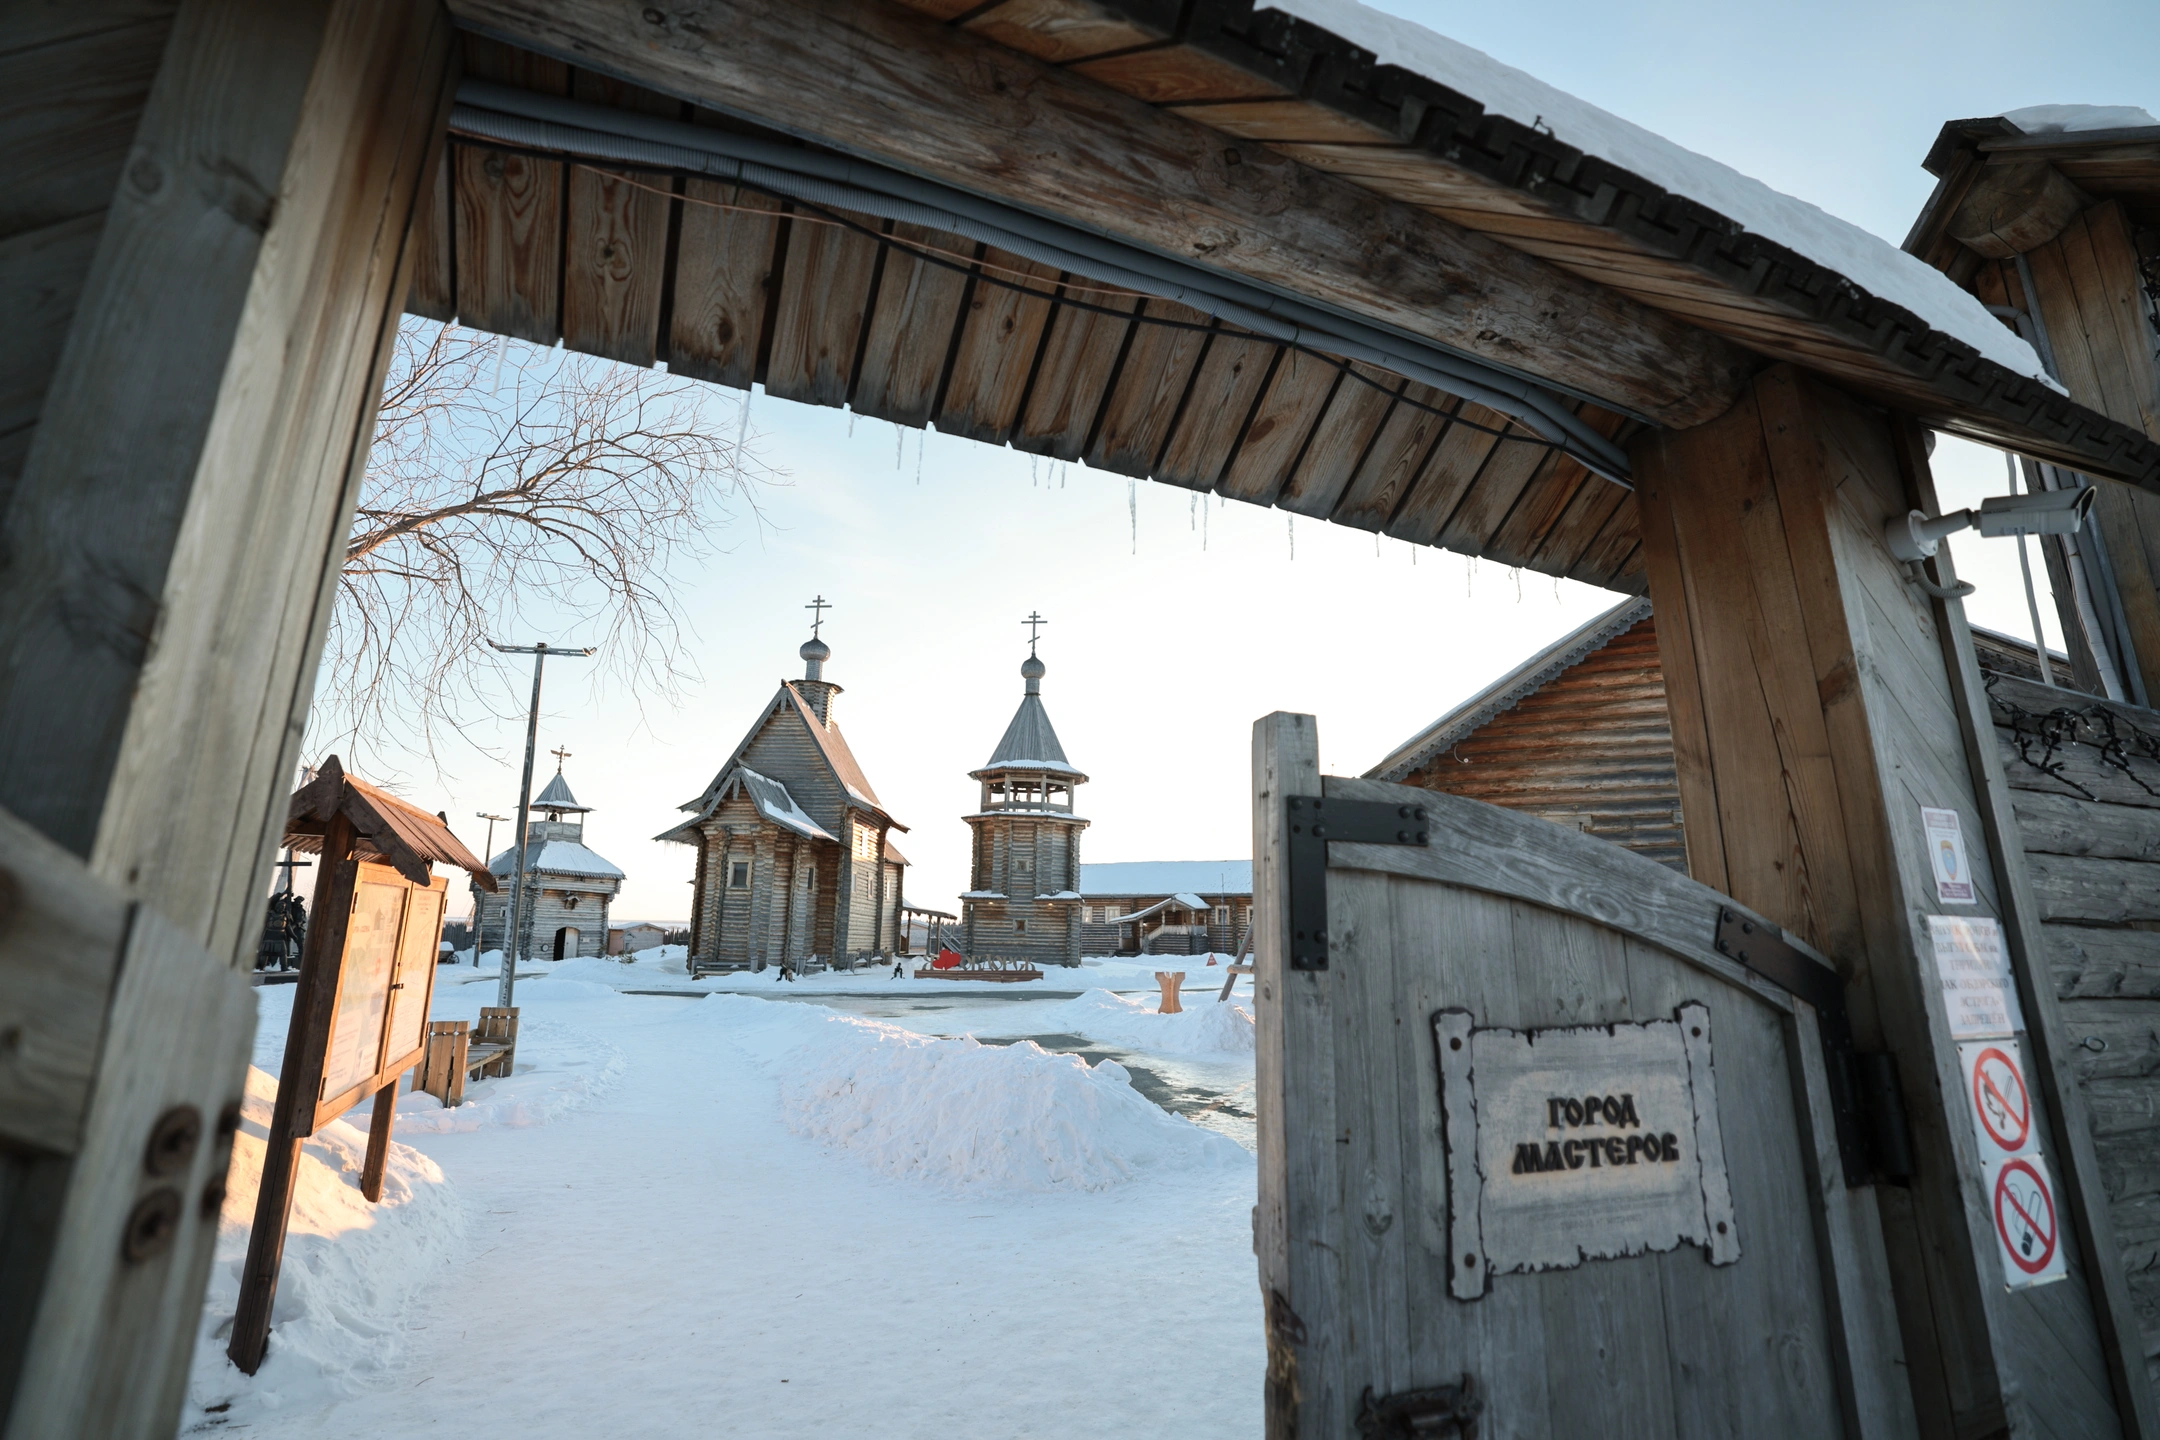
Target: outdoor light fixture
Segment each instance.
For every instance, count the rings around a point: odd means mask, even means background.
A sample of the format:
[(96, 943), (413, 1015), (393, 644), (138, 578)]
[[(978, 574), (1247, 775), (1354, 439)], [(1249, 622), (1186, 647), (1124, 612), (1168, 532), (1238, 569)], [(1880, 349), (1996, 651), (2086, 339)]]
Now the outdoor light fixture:
[(1988, 538), (2033, 534), (2072, 534), (2079, 530), (2098, 494), (2090, 485), (2076, 489), (2065, 489), (1987, 498), (1978, 510), (1961, 510), (1933, 519), (1918, 509), (1885, 525), (1885, 539), (1891, 554), (1903, 562), (1916, 563), (1934, 556), (1944, 538), (1971, 526)]

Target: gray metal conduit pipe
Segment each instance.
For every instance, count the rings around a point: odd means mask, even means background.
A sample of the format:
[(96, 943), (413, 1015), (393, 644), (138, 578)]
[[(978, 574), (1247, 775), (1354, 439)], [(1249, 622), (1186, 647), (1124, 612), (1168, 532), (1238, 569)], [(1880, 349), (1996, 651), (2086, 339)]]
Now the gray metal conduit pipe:
[(470, 80), (461, 86), (450, 124), (461, 132), (529, 148), (708, 174), (800, 200), (956, 233), (1061, 270), (1175, 301), (1275, 340), (1304, 345), (1382, 366), (1515, 418), (1611, 482), (1629, 488), (1627, 455), (1535, 383), (1475, 359), (1173, 259), (888, 169), (759, 139)]

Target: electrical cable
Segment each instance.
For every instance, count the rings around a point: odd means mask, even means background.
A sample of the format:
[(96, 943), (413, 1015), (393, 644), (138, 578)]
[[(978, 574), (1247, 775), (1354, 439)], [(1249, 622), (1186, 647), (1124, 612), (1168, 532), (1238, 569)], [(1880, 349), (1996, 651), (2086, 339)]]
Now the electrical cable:
[(1600, 476), (1630, 489), (1627, 455), (1542, 385), (1473, 357), (1198, 266), (884, 167), (749, 136), (552, 97), (476, 80), (460, 86), (451, 126), (459, 132), (561, 154), (625, 161), (731, 180), (799, 200), (955, 233), (1052, 267), (1177, 302), (1282, 343), (1367, 361), (1506, 414), (1549, 440)]

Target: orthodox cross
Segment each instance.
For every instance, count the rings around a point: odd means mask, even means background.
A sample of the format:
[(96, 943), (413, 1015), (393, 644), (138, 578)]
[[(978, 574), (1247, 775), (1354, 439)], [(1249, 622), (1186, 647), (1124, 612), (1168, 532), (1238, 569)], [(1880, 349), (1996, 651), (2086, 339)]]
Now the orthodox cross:
[(822, 622), (822, 610), (826, 608), (833, 608), (830, 602), (825, 602), (821, 594), (816, 597), (812, 603), (803, 607), (814, 610), (813, 637), (817, 639)]
[(1030, 628), (1030, 649), (1031, 657), (1035, 655), (1039, 628), (1048, 623), (1038, 612), (1031, 611), (1031, 615), (1022, 622)]
[(558, 757), (558, 775), (562, 774), (563, 762), (572, 754), (564, 748), (558, 747), (548, 752)]

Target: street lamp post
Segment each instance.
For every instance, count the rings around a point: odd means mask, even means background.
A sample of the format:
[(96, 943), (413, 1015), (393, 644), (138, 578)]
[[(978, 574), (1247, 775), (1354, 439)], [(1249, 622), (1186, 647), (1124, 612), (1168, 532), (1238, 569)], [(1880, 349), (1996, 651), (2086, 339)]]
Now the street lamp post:
[(513, 646), (490, 642), (493, 648), (502, 653), (530, 653), (536, 657), (528, 721), (528, 731), (518, 807), (516, 813), (516, 858), (507, 913), (508, 924), (499, 987), (498, 1005), (507, 1009), (513, 1004), (514, 982), (527, 891), (528, 822), (537, 735), (537, 721), (545, 659), (551, 654), (572, 657), (587, 657), (594, 653), (592, 646), (582, 649), (554, 649), (542, 641), (532, 646)]
[[(472, 941), (475, 967), (479, 965), (483, 947), (484, 929), (482, 922), (482, 905), (476, 896), (473, 911)], [(486, 840), (482, 857), (492, 864), (492, 836), (494, 825), (510, 818), (486, 812), (475, 812), (475, 818), (480, 818), (489, 822)]]

